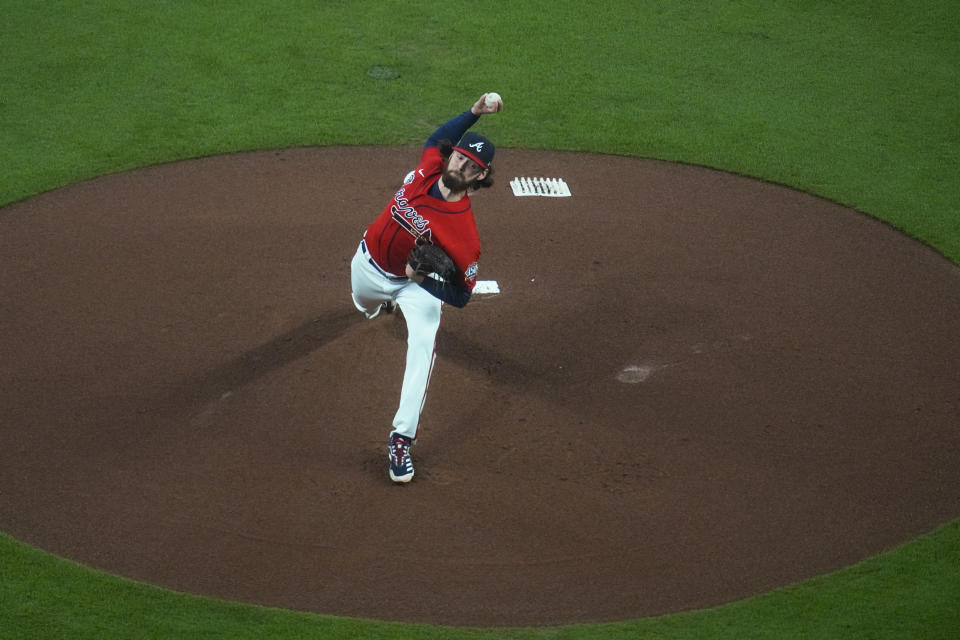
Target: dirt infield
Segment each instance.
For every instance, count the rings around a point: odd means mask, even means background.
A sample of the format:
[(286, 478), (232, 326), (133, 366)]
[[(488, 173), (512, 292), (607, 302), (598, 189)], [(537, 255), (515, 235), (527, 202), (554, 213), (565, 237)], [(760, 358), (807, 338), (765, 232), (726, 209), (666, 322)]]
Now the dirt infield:
[[(479, 278), (498, 281), (502, 293), (475, 298), (463, 311), (446, 306), (437, 345), (438, 359), (414, 456), (418, 475), (410, 486), (393, 486), (386, 474), (386, 438), (399, 393), (405, 347), (402, 315), (365, 321), (349, 300), (349, 262), (366, 225), (383, 207), (419, 154), (416, 148), (315, 148), (224, 156), (153, 167), (78, 184), (0, 209), (0, 416), (0, 529), (30, 544), (103, 570), (169, 588), (234, 600), (330, 614), (457, 625), (532, 625), (628, 619), (719, 604), (831, 571), (893, 547), (960, 514), (960, 384), (960, 270), (928, 249), (868, 217), (803, 193), (706, 169), (630, 158), (512, 150), (497, 153), (498, 185), (474, 199), (484, 249)], [(572, 188), (570, 198), (514, 197), (507, 184), (513, 176), (562, 177)]]

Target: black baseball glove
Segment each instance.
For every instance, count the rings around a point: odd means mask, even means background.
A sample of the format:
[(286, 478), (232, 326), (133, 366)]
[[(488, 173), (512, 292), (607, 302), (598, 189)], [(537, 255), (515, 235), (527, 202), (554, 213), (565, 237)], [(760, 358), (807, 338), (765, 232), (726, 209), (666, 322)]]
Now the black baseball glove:
[(439, 276), (445, 281), (449, 282), (453, 280), (457, 272), (454, 262), (444, 250), (435, 244), (419, 244), (411, 251), (408, 257), (408, 263), (414, 271), (421, 275), (435, 274)]

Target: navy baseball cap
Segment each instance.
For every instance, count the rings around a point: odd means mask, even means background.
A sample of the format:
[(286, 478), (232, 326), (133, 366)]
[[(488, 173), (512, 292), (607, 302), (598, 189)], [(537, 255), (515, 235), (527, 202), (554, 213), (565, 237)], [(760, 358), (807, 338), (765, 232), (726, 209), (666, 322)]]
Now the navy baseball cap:
[(460, 140), (453, 148), (462, 153), (476, 162), (486, 170), (492, 161), (495, 151), (494, 145), (485, 137), (479, 134), (472, 132), (467, 132), (462, 136)]

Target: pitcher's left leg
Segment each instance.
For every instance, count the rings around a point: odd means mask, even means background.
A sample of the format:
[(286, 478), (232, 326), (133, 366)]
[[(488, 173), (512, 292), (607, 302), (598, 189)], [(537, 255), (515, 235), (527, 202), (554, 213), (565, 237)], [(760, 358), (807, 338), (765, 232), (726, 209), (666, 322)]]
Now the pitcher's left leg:
[(426, 393), (435, 358), (435, 340), (441, 317), (441, 302), (417, 284), (412, 283), (403, 289), (397, 297), (397, 301), (405, 318), (408, 332), (406, 362), (399, 407), (393, 422), (394, 431), (411, 439), (416, 436), (420, 415), (425, 401)]

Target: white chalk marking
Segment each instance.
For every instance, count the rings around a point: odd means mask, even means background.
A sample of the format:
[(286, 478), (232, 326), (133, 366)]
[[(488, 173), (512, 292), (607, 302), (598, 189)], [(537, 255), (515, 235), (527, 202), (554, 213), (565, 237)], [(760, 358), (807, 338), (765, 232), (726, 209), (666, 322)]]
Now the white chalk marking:
[(646, 364), (635, 364), (624, 367), (616, 376), (618, 381), (629, 384), (634, 384), (642, 382), (649, 378), (655, 370), (654, 366)]

